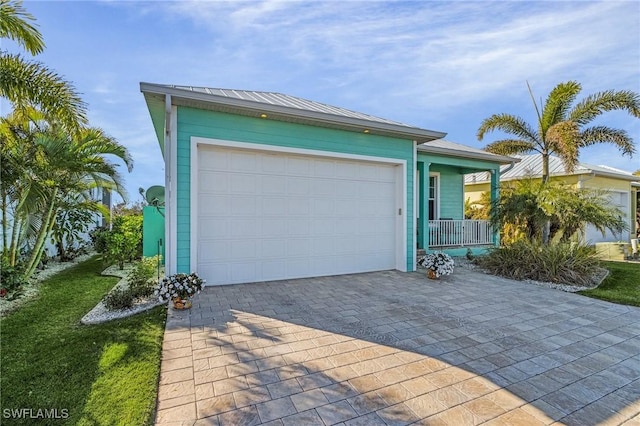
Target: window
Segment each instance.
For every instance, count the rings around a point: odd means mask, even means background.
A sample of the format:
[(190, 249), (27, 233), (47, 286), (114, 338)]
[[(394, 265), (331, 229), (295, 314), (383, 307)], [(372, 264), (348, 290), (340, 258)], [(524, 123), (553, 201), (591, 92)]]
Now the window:
[(428, 220), (437, 220), (439, 217), (438, 194), (439, 190), (438, 180), (439, 176), (434, 174), (430, 174), (429, 178), (428, 199)]

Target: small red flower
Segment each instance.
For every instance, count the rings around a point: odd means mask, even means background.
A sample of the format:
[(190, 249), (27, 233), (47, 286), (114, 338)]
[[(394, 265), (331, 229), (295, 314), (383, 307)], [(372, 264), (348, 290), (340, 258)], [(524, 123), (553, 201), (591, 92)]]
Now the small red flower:
[(7, 294), (7, 290), (4, 288), (0, 288), (0, 298), (4, 298)]

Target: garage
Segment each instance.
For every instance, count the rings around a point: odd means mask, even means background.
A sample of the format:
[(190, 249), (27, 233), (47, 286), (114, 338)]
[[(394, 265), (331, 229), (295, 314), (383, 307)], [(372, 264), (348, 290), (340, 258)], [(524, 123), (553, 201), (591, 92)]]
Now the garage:
[(192, 154), (192, 187), (192, 261), (208, 285), (218, 285), (266, 281), (394, 269), (405, 260), (402, 216), (402, 164), (382, 159), (373, 160), (300, 150), (272, 149), (261, 145), (222, 143), (201, 140), (191, 146), (197, 151)]
[[(415, 172), (418, 167), (418, 146), (444, 137), (445, 133), (416, 127), (395, 121), (281, 93), (243, 90), (141, 83), (165, 166), (165, 270), (167, 274), (196, 272), (213, 285), (268, 281), (388, 270), (413, 271), (416, 263), (416, 199)], [(437, 154), (444, 158), (448, 155), (446, 150)]]

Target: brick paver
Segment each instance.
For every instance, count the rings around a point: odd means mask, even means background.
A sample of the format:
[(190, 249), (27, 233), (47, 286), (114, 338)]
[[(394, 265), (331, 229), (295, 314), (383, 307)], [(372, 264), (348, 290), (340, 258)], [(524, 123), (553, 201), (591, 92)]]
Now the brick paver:
[(164, 340), (156, 424), (269, 425), (385, 425), (426, 424), (551, 425), (640, 424), (640, 308), (622, 306), (538, 286), (486, 275), (460, 267), (454, 274), (433, 282), (420, 273), (384, 272), (205, 288), (189, 311), (169, 311)]

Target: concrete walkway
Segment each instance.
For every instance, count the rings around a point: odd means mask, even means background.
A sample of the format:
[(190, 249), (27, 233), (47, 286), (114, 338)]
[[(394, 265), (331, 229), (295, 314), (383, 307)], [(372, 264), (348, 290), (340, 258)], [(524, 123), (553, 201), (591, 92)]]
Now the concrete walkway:
[(426, 280), (424, 273), (383, 272), (208, 288), (195, 299), (193, 308), (186, 312), (170, 310), (165, 333), (156, 423), (160, 425), (408, 425), (532, 425), (555, 424), (578, 425), (640, 425), (640, 308), (622, 306), (538, 286), (490, 276), (459, 267), (454, 274), (436, 281)]

